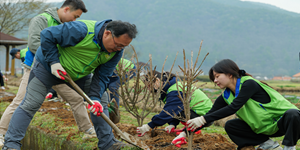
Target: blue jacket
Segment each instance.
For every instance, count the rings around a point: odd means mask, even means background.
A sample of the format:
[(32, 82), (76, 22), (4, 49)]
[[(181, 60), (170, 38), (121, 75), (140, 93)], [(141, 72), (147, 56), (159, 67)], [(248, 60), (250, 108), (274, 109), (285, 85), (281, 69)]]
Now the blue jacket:
[[(177, 116), (183, 109), (184, 108), (183, 105), (182, 101), (179, 99), (178, 95), (178, 91), (174, 91), (170, 92), (167, 94), (165, 93), (169, 88), (170, 87), (177, 82), (176, 79), (176, 77), (171, 78), (169, 81), (163, 89), (164, 92), (162, 92), (161, 97), (161, 99), (164, 99), (166, 96), (166, 102), (163, 109), (171, 114), (174, 112), (175, 112)], [(163, 111), (160, 112), (160, 113), (152, 117), (152, 121), (147, 124), (152, 128), (153, 128), (156, 126), (161, 126), (167, 123), (171, 125), (177, 126), (178, 125), (180, 121), (176, 119), (172, 118), (173, 117), (167, 114)]]
[[(63, 24), (56, 26), (49, 27), (45, 29), (40, 33), (41, 41), (41, 45), (38, 49), (36, 53), (36, 60), (43, 64), (47, 71), (51, 72), (51, 67), (50, 69), (51, 64), (58, 63), (60, 62), (59, 57), (58, 49), (56, 43), (63, 47), (74, 46), (83, 40), (87, 34), (87, 27), (84, 22), (76, 21), (72, 22), (67, 22)], [(90, 93), (88, 95), (92, 100), (96, 100), (100, 101), (101, 98), (108, 85), (109, 79), (108, 77), (112, 75), (114, 69), (117, 64), (122, 56), (123, 49), (115, 54), (113, 58), (106, 63), (97, 67), (94, 72), (94, 75), (92, 81)], [(107, 51), (103, 45), (102, 40), (97, 37), (103, 38), (100, 34), (104, 34), (99, 32), (102, 27), (105, 23), (112, 21), (110, 20), (105, 20), (103, 21), (98, 21), (95, 25), (95, 36), (94, 38), (100, 46), (102, 50)]]
[(31, 67), (32, 65), (35, 54), (30, 51), (29, 48), (30, 47), (26, 47), (28, 48), (28, 50), (25, 55), (25, 61), (24, 62), (26, 65)]

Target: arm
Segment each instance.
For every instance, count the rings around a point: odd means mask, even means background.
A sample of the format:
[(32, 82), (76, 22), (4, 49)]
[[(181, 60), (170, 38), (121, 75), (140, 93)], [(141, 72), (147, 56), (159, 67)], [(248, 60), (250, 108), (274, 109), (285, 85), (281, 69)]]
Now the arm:
[(34, 54), (35, 54), (37, 50), (40, 45), (40, 34), (42, 30), (48, 27), (48, 25), (46, 17), (42, 16), (35, 16), (30, 22), (28, 32), (28, 37), (31, 37), (29, 38), (28, 39), (28, 46), (30, 51)]
[[(179, 99), (178, 95), (178, 93), (177, 91), (173, 91), (169, 93), (168, 94), (166, 100), (166, 104), (165, 104), (163, 109), (165, 110), (160, 112), (160, 113), (152, 117), (152, 121), (147, 124), (152, 128), (153, 128), (156, 126), (161, 126), (167, 123), (171, 124), (169, 125), (174, 125), (174, 126), (178, 125), (179, 122), (173, 121), (177, 119), (175, 119), (171, 116), (169, 115), (165, 112), (166, 111), (169, 113), (172, 114), (175, 112), (177, 116), (182, 110), (183, 109), (183, 105), (182, 101)], [(180, 109), (181, 107), (182, 109)]]
[(92, 100), (97, 100), (100, 102), (102, 95), (107, 88), (108, 87), (109, 79), (108, 77), (112, 76), (112, 74), (115, 68), (122, 56), (123, 52), (123, 50), (121, 51), (116, 53), (113, 58), (104, 64), (103, 64), (99, 66), (95, 69), (94, 74), (92, 78), (92, 82), (90, 91), (88, 95)]
[(72, 22), (67, 22), (63, 24), (60, 25), (47, 28), (42, 31), (40, 36), (41, 38), (41, 46), (42, 52), (45, 58), (45, 61), (50, 65), (54, 64), (55, 63), (60, 63), (59, 58), (57, 44), (58, 44), (62, 47), (74, 46), (79, 43), (82, 39), (84, 39), (87, 33), (87, 29), (86, 25), (82, 22), (78, 21), (74, 21)]
[(215, 102), (212, 109), (205, 115), (204, 116), (205, 119), (207, 123), (224, 118), (229, 116), (237, 112), (251, 97), (257, 93), (259, 89), (257, 86), (259, 86), (256, 82), (252, 80), (247, 80), (249, 81), (245, 81), (241, 88), (241, 89), (239, 94), (230, 105), (228, 105), (225, 101), (222, 96), (219, 96), (218, 98)]

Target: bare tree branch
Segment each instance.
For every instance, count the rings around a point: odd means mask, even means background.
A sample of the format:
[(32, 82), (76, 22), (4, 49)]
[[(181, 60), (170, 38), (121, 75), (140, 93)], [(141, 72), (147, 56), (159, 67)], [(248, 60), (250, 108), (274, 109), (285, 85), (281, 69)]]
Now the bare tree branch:
[(0, 32), (7, 33), (5, 34), (13, 35), (17, 32), (28, 26), (30, 21), (32, 17), (41, 13), (47, 8), (52, 7), (52, 3), (45, 3), (45, 0), (1, 0), (0, 5)]

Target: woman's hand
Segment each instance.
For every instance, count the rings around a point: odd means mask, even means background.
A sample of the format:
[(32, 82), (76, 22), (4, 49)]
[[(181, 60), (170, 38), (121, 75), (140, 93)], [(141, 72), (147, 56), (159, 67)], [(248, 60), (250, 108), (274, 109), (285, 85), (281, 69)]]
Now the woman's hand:
[(138, 136), (144, 136), (146, 132), (148, 132), (151, 128), (148, 124), (144, 124), (142, 127), (137, 127), (137, 130)]
[(165, 131), (168, 133), (170, 133), (174, 131), (175, 127), (174, 125), (167, 125), (169, 126), (165, 127)]
[(204, 117), (202, 115), (201, 117), (197, 117), (193, 119), (188, 120), (187, 123), (187, 124), (191, 131), (192, 129), (192, 131), (200, 127), (206, 123), (206, 121)]

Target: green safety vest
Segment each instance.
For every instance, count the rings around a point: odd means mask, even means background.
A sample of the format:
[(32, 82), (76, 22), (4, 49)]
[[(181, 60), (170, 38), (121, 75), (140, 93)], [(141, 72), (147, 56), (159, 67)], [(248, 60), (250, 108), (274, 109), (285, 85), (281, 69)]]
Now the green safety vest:
[(46, 13), (41, 13), (43, 14), (39, 14), (39, 16), (43, 16), (46, 17), (48, 25), (48, 27), (59, 25), (60, 23), (53, 18), (50, 14)]
[[(243, 76), (240, 81), (239, 90), (241, 89), (242, 85), (246, 80), (250, 80), (251, 79), (255, 81), (267, 92), (270, 97), (271, 101), (269, 103), (263, 104), (260, 103), (250, 98), (244, 105), (244, 106), (237, 111), (236, 114), (238, 118), (246, 122), (256, 134), (262, 134), (271, 135), (277, 132), (278, 130), (277, 122), (287, 110), (292, 109), (299, 109), (294, 105), (292, 104), (276, 91), (270, 87), (249, 76)], [(222, 95), (228, 105), (232, 103), (233, 102), (235, 98), (234, 94), (230, 91), (230, 96), (226, 99), (224, 95), (225, 91)]]
[[(41, 13), (43, 14), (39, 14), (38, 16), (42, 16), (46, 17), (48, 25), (48, 27), (59, 25), (60, 23), (55, 20), (50, 14), (46, 13)], [(27, 48), (24, 49), (27, 49), (25, 53), (23, 55), (25, 58), (26, 53), (29, 49), (28, 45)], [(22, 54), (21, 57), (22, 59)], [(23, 48), (22, 50), (24, 50)]]
[(134, 68), (134, 64), (129, 60), (121, 58), (119, 62), (116, 67), (116, 70), (119, 70), (119, 63), (120, 65), (123, 64), (122, 69), (126, 69), (127, 73), (129, 70), (129, 69), (133, 69)]
[[(190, 108), (199, 115), (201, 116), (206, 114), (212, 107), (212, 101), (207, 97), (205, 93), (203, 93), (200, 89), (196, 89), (192, 95), (190, 103)], [(183, 92), (181, 91), (183, 90), (179, 87), (182, 86), (182, 83), (178, 81), (179, 82), (177, 82), (171, 86), (169, 88), (167, 91), (167, 95), (170, 92), (174, 91), (178, 91), (176, 84), (178, 84), (179, 91)], [(166, 103), (166, 98), (164, 98), (163, 102)]]
[(28, 52), (28, 47), (25, 48), (20, 50), (20, 59), (25, 58), (26, 54), (27, 50)]
[(93, 40), (95, 34), (94, 32), (96, 21), (85, 20), (81, 20), (81, 22), (85, 23), (88, 29), (88, 31), (86, 37), (76, 45), (74, 46), (66, 47), (62, 47), (58, 45), (58, 50), (60, 55), (59, 59), (61, 64), (66, 71), (74, 81), (75, 81), (93, 72), (99, 65), (104, 64), (110, 60), (117, 53), (115, 52), (109, 53), (106, 51), (101, 51), (101, 47), (96, 43)]

